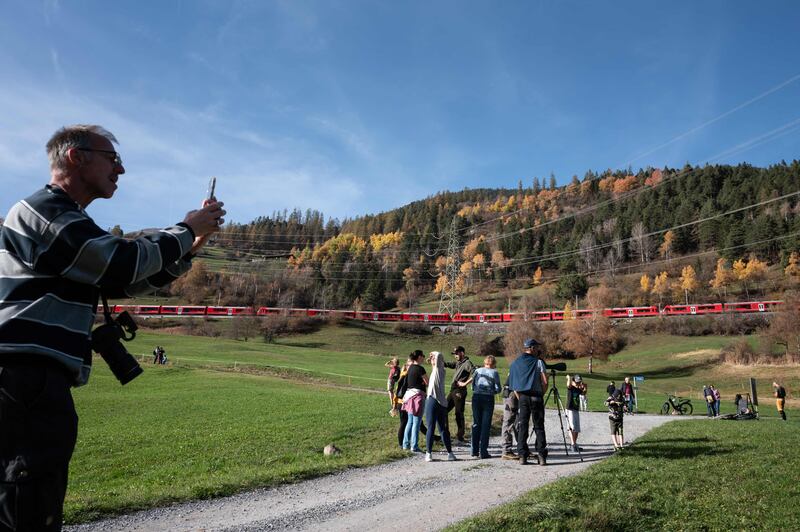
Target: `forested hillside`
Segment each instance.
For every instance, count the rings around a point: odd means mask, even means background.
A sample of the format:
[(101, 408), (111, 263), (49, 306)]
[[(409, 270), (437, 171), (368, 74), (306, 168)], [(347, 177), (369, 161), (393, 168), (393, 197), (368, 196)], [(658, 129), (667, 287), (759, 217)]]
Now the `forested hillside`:
[[(761, 293), (780, 291), (794, 281), (790, 259), (800, 247), (800, 161), (759, 168), (748, 165), (647, 169), (634, 173), (621, 171), (587, 175), (559, 188), (552, 177), (546, 186), (536, 179), (515, 189), (478, 189), (442, 193), (385, 213), (337, 222), (315, 211), (282, 213), (226, 228), (215, 244), (241, 265), (238, 275), (245, 271), (244, 264), (261, 264), (246, 270), (252, 279), (240, 283), (253, 289), (228, 289), (224, 295), (232, 302), (321, 307), (408, 308), (445, 285), (448, 241), (452, 229), (458, 239), (457, 289), (466, 296), (504, 287), (520, 289), (543, 286), (549, 305), (584, 293), (587, 285), (602, 283), (619, 290), (622, 303), (711, 298), (728, 298), (728, 288), (747, 298), (752, 287)], [(289, 256), (287, 261), (266, 260), (276, 256)], [(787, 277), (785, 283), (775, 279), (775, 272)], [(474, 310), (488, 310), (473, 302)]]

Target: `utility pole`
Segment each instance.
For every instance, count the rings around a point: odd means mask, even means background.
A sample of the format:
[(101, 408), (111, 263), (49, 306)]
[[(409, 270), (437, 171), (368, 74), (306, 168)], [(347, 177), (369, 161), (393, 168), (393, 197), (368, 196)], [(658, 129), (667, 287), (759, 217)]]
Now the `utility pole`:
[(446, 313), (452, 316), (460, 312), (461, 300), (461, 294), (456, 285), (458, 276), (460, 272), (460, 257), (459, 242), (456, 223), (456, 217), (454, 217), (451, 225), (449, 237), (445, 274), (446, 278), (446, 284), (441, 293), (439, 309), (439, 313)]

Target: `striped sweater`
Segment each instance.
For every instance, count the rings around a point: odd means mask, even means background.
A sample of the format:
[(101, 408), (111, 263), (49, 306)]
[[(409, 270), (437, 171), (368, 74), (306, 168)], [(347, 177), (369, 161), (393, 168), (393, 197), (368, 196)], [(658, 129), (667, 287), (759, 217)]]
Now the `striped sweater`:
[(55, 359), (73, 375), (75, 386), (87, 383), (91, 366), (91, 331), (101, 290), (110, 298), (131, 296), (149, 292), (168, 284), (190, 268), (187, 258), (195, 236), (188, 226), (181, 224), (132, 240), (116, 237), (97, 226), (84, 210), (59, 188), (48, 186), (11, 207), (0, 234), (0, 366), (4, 356), (40, 356)]

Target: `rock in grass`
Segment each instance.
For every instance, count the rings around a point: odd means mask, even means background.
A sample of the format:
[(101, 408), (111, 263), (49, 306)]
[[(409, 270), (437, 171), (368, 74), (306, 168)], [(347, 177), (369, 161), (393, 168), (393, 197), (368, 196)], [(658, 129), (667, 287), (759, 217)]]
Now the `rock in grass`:
[(326, 445), (323, 451), (324, 455), (327, 456), (332, 456), (341, 454), (341, 449), (337, 448), (333, 443)]

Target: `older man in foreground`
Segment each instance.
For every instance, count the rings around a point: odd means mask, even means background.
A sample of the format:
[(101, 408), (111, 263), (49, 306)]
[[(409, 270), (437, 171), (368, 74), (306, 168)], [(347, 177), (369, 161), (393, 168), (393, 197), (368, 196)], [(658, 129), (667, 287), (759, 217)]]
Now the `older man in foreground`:
[(96, 198), (110, 199), (117, 189), (119, 176), (125, 172), (120, 155), (114, 150), (115, 136), (98, 125), (73, 125), (58, 130), (46, 145), (51, 175), (48, 185), (15, 204), (8, 213), (0, 237), (0, 530), (61, 530), (69, 464), (77, 437), (77, 416), (69, 388), (87, 383), (92, 363), (91, 333), (99, 298), (127, 297), (167, 285), (189, 269), (194, 255), (223, 222), (225, 213), (220, 202), (209, 198), (201, 209), (189, 212), (182, 222), (132, 241), (111, 235), (97, 225), (84, 210)]

